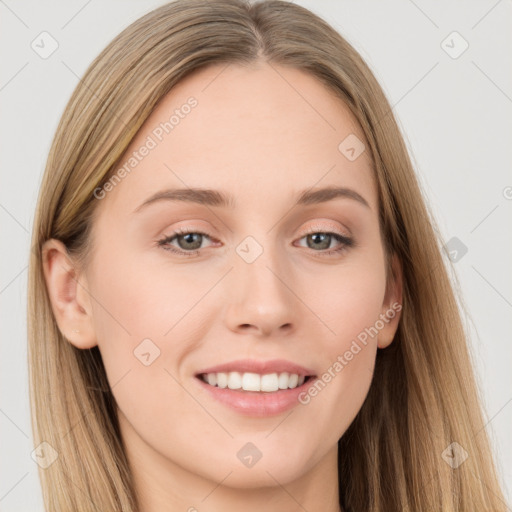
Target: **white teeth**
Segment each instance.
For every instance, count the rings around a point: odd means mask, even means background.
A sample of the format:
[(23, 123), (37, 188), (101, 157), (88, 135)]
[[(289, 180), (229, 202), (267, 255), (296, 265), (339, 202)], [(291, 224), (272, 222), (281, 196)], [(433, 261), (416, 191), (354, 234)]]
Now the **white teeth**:
[(248, 391), (275, 392), (279, 390), (289, 389), (293, 389), (303, 384), (305, 380), (305, 376), (286, 372), (266, 374), (262, 375), (255, 373), (247, 372), (243, 373), (237, 372), (219, 372), (200, 375), (202, 380), (213, 386), (232, 389), (234, 390), (241, 389)]
[(244, 373), (242, 377), (242, 389), (250, 391), (260, 391), (261, 387), (261, 379), (259, 375), (255, 373)]
[(228, 385), (228, 377), (227, 373), (218, 373), (212, 375), (216, 375), (217, 381), (217, 386), (221, 388), (226, 388)]
[(276, 391), (278, 388), (278, 376), (277, 372), (272, 374), (268, 374), (261, 376), (261, 391), (270, 392)]
[(228, 378), (228, 385), (229, 389), (234, 389), (232, 390), (240, 389), (242, 386), (242, 375), (238, 372), (230, 372)]
[(288, 389), (289, 378), (289, 374), (286, 372), (279, 374), (278, 385), (280, 390), (281, 389)]

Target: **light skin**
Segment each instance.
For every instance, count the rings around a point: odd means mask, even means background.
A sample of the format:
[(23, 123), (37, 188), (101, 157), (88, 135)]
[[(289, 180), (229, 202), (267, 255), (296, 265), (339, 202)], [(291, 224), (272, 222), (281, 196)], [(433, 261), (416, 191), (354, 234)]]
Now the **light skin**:
[[(142, 146), (154, 129), (192, 96), (199, 102), (122, 181), (98, 201), (93, 227), (94, 250), (87, 268), (80, 271), (59, 241), (51, 240), (44, 245), (44, 270), (55, 316), (64, 337), (82, 350), (98, 345), (119, 411), (120, 426), (143, 512), (169, 511), (304, 510), (338, 511), (337, 443), (361, 408), (371, 383), (377, 349), (391, 344), (401, 315), (397, 312), (307, 405), (300, 404), (281, 414), (260, 418), (248, 417), (212, 399), (194, 376), (199, 369), (238, 359), (285, 359), (315, 370), (318, 377), (349, 349), (355, 338), (401, 300), (401, 268), (393, 258), (397, 278), (387, 280), (384, 251), (379, 228), (377, 188), (371, 171), (369, 150), (351, 162), (337, 147), (351, 133), (367, 145), (363, 133), (347, 107), (317, 80), (305, 72), (260, 61), (249, 66), (217, 65), (202, 69), (181, 81), (160, 103), (129, 146), (125, 158)], [(152, 194), (168, 188), (196, 188), (218, 189), (235, 197), (233, 208), (160, 199), (134, 212)], [(347, 188), (358, 193), (368, 205), (345, 195), (319, 204), (293, 206), (300, 192), (330, 186)], [(184, 252), (200, 247), (193, 257), (175, 254), (156, 244), (180, 226), (205, 236), (176, 237), (167, 245)], [(160, 354), (149, 366), (143, 365), (133, 352), (147, 338), (159, 348)], [(235, 249), (250, 235), (264, 251), (250, 264)], [(237, 458), (238, 451), (250, 441), (263, 455), (250, 469)], [(334, 238), (307, 237), (309, 228), (315, 233), (336, 233), (353, 239), (354, 246), (345, 246)]]

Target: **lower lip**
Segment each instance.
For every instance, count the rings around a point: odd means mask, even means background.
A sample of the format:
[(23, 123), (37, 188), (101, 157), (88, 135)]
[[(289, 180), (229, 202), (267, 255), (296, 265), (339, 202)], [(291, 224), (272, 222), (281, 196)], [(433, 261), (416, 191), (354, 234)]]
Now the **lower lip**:
[(238, 412), (249, 416), (260, 417), (266, 417), (276, 415), (284, 412), (299, 404), (299, 395), (307, 390), (317, 378), (311, 377), (299, 387), (292, 389), (281, 390), (274, 392), (256, 392), (233, 390), (210, 385), (201, 379), (196, 377), (200, 385), (210, 393), (212, 397)]

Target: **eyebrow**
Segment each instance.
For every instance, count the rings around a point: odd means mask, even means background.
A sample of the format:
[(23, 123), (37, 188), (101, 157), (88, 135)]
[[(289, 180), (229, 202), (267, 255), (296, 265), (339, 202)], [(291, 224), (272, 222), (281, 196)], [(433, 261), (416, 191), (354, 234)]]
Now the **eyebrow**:
[[(216, 207), (234, 208), (236, 205), (236, 201), (233, 195), (218, 190), (198, 188), (182, 188), (180, 189), (168, 189), (157, 192), (151, 196), (135, 209), (133, 213), (137, 212), (151, 204), (162, 200), (187, 202)], [(314, 190), (308, 189), (300, 192), (294, 206), (319, 204), (340, 198), (345, 198), (354, 200), (368, 208), (371, 209), (367, 201), (357, 192), (348, 188), (330, 186)]]

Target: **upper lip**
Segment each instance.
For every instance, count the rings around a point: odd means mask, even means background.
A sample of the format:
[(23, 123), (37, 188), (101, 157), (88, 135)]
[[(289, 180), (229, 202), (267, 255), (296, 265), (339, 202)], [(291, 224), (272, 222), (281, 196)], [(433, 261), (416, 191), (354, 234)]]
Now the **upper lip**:
[(223, 372), (232, 372), (236, 371), (242, 373), (248, 372), (260, 374), (280, 373), (285, 372), (296, 374), (300, 376), (315, 376), (314, 371), (289, 361), (280, 359), (268, 360), (242, 359), (244, 360), (237, 360), (214, 366), (206, 368), (196, 373), (196, 375)]

